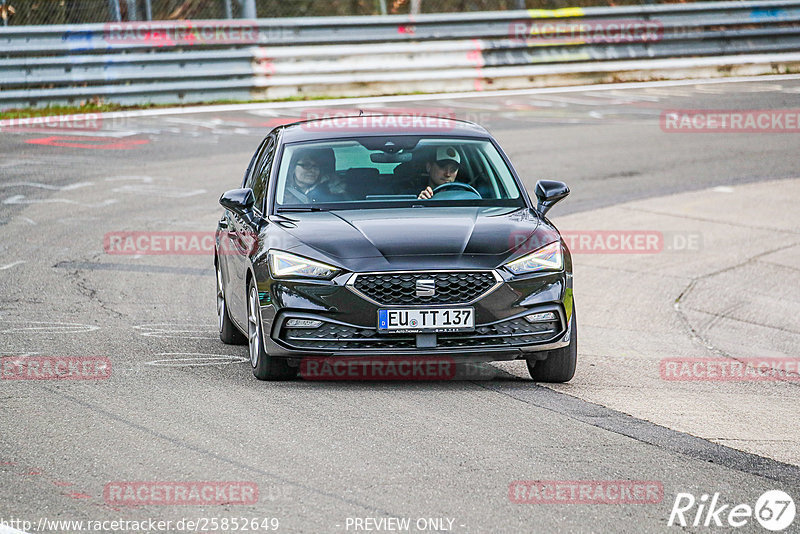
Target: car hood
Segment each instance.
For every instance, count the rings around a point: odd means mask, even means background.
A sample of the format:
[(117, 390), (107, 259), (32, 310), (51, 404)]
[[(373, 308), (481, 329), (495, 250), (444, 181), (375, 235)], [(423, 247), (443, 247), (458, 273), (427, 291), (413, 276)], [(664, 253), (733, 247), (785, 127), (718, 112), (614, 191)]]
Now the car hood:
[(293, 213), (272, 218), (283, 229), (303, 244), (337, 260), (350, 260), (362, 258), (381, 258), (390, 262), (427, 258), (479, 257), (483, 256), (493, 258), (506, 256), (530, 238), (541, 222), (534, 211), (524, 208), (453, 207), (449, 208), (402, 208)]

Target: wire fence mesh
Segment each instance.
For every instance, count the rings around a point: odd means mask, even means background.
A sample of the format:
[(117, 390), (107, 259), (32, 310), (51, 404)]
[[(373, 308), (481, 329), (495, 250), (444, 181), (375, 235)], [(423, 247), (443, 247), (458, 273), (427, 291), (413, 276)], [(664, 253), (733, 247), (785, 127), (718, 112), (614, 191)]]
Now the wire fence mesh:
[(336, 16), (427, 13), (449, 13), (479, 11), (499, 11), (513, 9), (554, 9), (574, 7), (676, 3), (676, 0), (329, 0), (325, 1), (313, 0), (0, 0), (0, 25), (31, 25), (70, 24), (146, 20), (170, 20)]

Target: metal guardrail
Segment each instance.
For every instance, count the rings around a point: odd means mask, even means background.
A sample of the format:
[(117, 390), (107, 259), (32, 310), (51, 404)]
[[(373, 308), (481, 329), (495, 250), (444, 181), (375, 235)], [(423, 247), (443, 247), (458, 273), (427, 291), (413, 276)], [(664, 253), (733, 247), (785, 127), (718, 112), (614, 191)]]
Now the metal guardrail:
[(519, 87), (547, 73), (610, 71), (617, 65), (638, 69), (659, 68), (659, 59), (706, 57), (696, 65), (722, 65), (713, 57), (761, 54), (800, 52), (800, 0), (778, 0), (560, 9), (407, 16), (349, 17), (94, 24), (75, 26), (0, 27), (0, 108), (79, 102), (94, 98), (123, 103), (163, 102), (167, 103), (309, 96), (343, 96), (504, 86), (497, 81), (515, 78)]

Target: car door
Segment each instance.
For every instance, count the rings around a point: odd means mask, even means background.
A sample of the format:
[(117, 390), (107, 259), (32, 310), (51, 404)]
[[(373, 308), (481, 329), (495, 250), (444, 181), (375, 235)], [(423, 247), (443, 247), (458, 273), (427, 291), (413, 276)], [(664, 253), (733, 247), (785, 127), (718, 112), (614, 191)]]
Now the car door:
[(247, 271), (250, 265), (250, 254), (255, 250), (259, 231), (259, 224), (263, 217), (269, 170), (274, 156), (276, 140), (274, 135), (270, 135), (266, 139), (249, 171), (244, 183), (243, 187), (253, 189), (255, 200), (253, 211), (253, 216), (248, 218), (235, 213), (231, 213), (231, 254), (228, 263), (231, 268), (231, 282), (236, 286), (236, 291), (231, 292), (232, 299), (229, 303), (233, 318), (240, 326), (246, 325), (247, 317), (247, 306), (246, 297), (247, 293), (246, 280)]
[[(237, 264), (241, 262), (241, 258), (237, 257), (235, 221), (236, 214), (226, 208), (219, 222), (220, 234), (220, 240), (217, 251), (220, 270), (225, 291), (226, 306), (231, 319), (241, 326), (245, 325), (239, 312), (239, 303), (244, 302), (242, 292), (247, 291), (237, 283), (238, 279), (237, 273), (238, 269)], [(268, 141), (264, 138), (253, 155), (246, 170), (240, 187), (245, 187), (251, 179), (252, 171)]]

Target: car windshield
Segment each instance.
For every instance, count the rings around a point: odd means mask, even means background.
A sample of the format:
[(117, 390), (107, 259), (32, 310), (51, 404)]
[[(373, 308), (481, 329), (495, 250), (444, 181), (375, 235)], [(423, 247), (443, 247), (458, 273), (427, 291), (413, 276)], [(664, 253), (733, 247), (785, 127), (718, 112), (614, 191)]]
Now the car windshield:
[[(418, 136), (393, 136), (287, 144), (282, 154), (275, 191), (275, 202), (278, 210), (353, 209), (364, 207), (407, 207), (411, 205), (442, 206), (525, 206), (523, 199), (510, 170), (493, 144), (486, 139), (474, 139)], [(428, 187), (430, 198), (418, 198)]]

